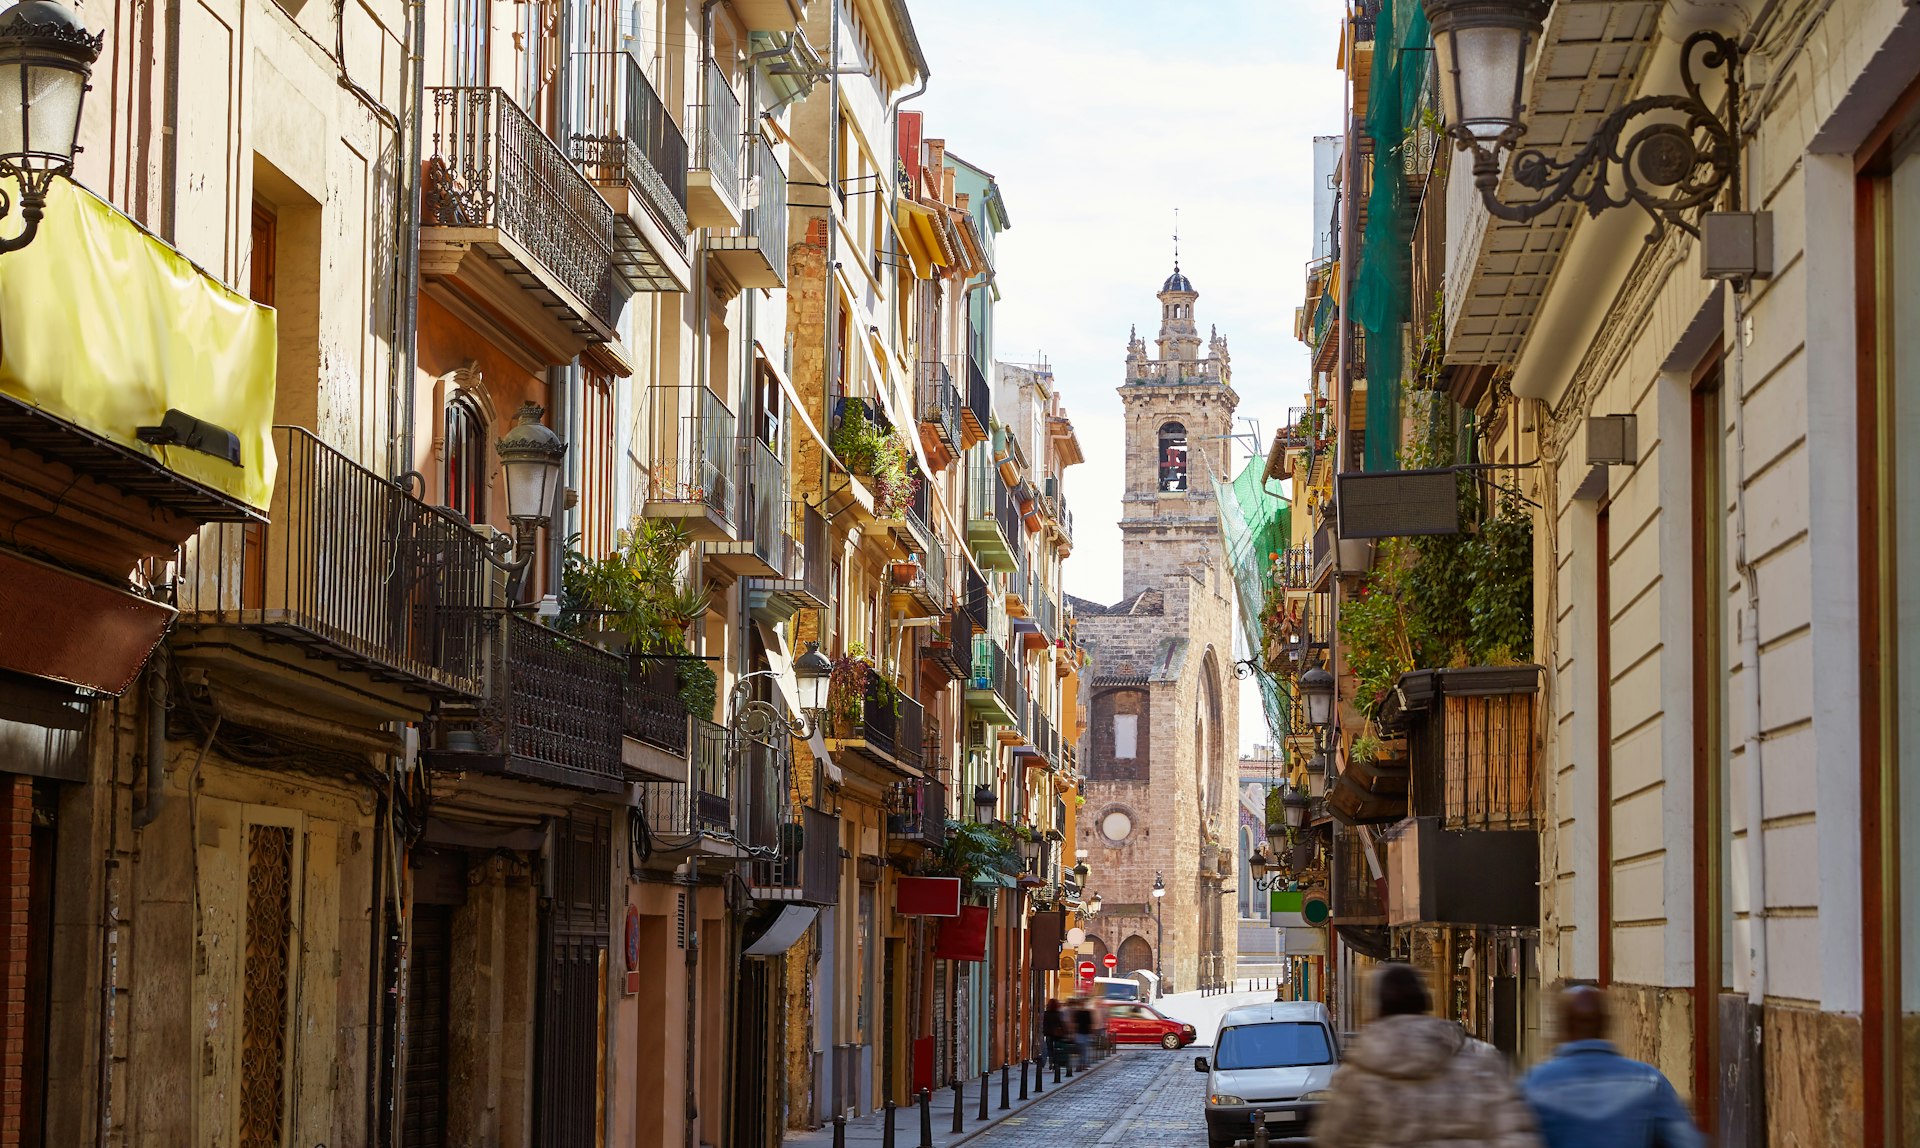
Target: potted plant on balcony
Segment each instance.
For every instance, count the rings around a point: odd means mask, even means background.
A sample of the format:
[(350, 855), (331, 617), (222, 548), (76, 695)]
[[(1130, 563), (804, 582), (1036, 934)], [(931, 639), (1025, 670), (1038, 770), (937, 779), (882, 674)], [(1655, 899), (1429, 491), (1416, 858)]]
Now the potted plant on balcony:
[(844, 653), (833, 660), (829, 680), (827, 711), (834, 736), (841, 738), (851, 737), (861, 723), (867, 691), (876, 674), (861, 642), (849, 642)]
[(906, 559), (890, 563), (891, 578), (894, 585), (903, 587), (912, 585), (921, 575), (920, 555), (912, 553)]
[(613, 552), (593, 559), (578, 550), (578, 536), (564, 558), (559, 612), (554, 627), (609, 649), (628, 653), (636, 677), (659, 671), (662, 659), (673, 668), (673, 688), (695, 716), (711, 717), (716, 701), (717, 678), (711, 667), (693, 653), (687, 638), (688, 628), (708, 609), (709, 597), (704, 591), (681, 585), (680, 562), (692, 540), (678, 525), (639, 518), (632, 529), (621, 532)]
[(917, 491), (917, 479), (912, 472), (910, 446), (901, 432), (873, 419), (864, 400), (847, 399), (841, 419), (831, 435), (829, 446), (851, 473), (872, 479), (876, 518), (891, 520), (903, 518)]

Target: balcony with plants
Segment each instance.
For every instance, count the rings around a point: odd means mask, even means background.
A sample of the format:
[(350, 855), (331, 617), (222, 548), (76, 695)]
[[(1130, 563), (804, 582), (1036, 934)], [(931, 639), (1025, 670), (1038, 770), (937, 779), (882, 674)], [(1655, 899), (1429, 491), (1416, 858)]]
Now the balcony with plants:
[(900, 431), (890, 425), (877, 402), (855, 397), (839, 399), (828, 446), (853, 475), (863, 481), (871, 496), (873, 519), (878, 523), (906, 527), (906, 518), (921, 482), (914, 472), (911, 447)]
[(589, 344), (616, 342), (618, 316), (627, 292), (617, 270), (614, 211), (587, 176), (502, 89), (481, 87), (427, 88), (428, 119), (420, 243), (420, 275), (432, 288), (456, 294), (463, 303), (494, 316), (546, 365), (566, 365)]
[(574, 550), (565, 555), (557, 629), (624, 657), (622, 761), (636, 775), (684, 782), (687, 777), (689, 717), (709, 720), (715, 714), (717, 676), (706, 661), (693, 653), (686, 637), (691, 626), (709, 607), (706, 593), (686, 587), (681, 572), (691, 539), (674, 524), (641, 519), (621, 534), (615, 551), (596, 559)]
[(854, 642), (832, 663), (826, 717), (829, 749), (876, 770), (918, 778), (923, 775), (925, 712), (918, 701), (904, 693), (868, 656), (863, 644)]
[(970, 710), (992, 724), (1011, 727), (1017, 724), (1016, 702), (1019, 695), (1015, 678), (1014, 659), (1010, 658), (1002, 645), (983, 633), (974, 638), (971, 675), (965, 691), (965, 701)]
[(633, 291), (686, 291), (690, 281), (687, 202), (688, 151), (685, 139), (636, 59), (623, 54), (617, 67), (619, 98), (613, 107), (588, 110), (603, 119), (598, 130), (572, 136), (573, 157), (614, 211), (616, 244), (615, 266)]
[[(1490, 829), (1538, 827), (1538, 787), (1534, 783), (1537, 735), (1533, 728), (1531, 695), (1537, 690), (1538, 668), (1533, 665), (1532, 519), (1527, 505), (1518, 493), (1485, 478), (1487, 471), (1458, 472), (1462, 532), (1384, 541), (1370, 571), (1341, 606), (1342, 696), (1352, 699), (1351, 721), (1343, 713), (1343, 726), (1360, 730), (1330, 802), (1354, 820), (1394, 820), (1429, 813), (1450, 818), (1454, 826)], [(1470, 775), (1461, 772), (1456, 805), (1424, 808), (1417, 794), (1410, 809), (1408, 801), (1410, 744), (1422, 753), (1422, 771), (1470, 769), (1438, 749), (1451, 737), (1458, 748), (1475, 745)], [(1457, 419), (1446, 397), (1429, 392), (1422, 436), (1408, 447), (1403, 458), (1410, 467), (1450, 464), (1455, 459)], [(1485, 697), (1527, 695), (1527, 701), (1428, 704), (1460, 683), (1454, 694)], [(1429, 806), (1439, 792), (1431, 776), (1426, 785)]]

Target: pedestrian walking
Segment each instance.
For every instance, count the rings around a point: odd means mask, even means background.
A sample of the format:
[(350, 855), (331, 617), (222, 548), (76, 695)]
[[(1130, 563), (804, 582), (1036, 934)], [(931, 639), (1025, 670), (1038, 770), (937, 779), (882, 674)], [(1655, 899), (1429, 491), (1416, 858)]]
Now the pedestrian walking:
[(1355, 1038), (1330, 1083), (1330, 1096), (1315, 1119), (1315, 1144), (1334, 1148), (1539, 1148), (1532, 1112), (1516, 1091), (1500, 1054), (1488, 1044), (1469, 1038), (1458, 1023), (1429, 1015), (1430, 995), (1416, 970), (1406, 964), (1388, 964), (1375, 973), (1372, 986), (1377, 1019)]
[(1049, 998), (1043, 1014), (1042, 1032), (1047, 1045), (1050, 1061), (1059, 1069), (1065, 1068), (1072, 1042), (1072, 1035), (1068, 1015), (1057, 998)]
[(1095, 1013), (1091, 998), (1081, 997), (1076, 1000), (1076, 1006), (1073, 1013), (1073, 1033), (1076, 1045), (1077, 1062), (1079, 1070), (1084, 1070), (1090, 1066), (1092, 1046), (1095, 1027)]
[(1521, 1094), (1533, 1110), (1546, 1148), (1696, 1148), (1703, 1143), (1674, 1087), (1656, 1067), (1623, 1056), (1607, 1038), (1610, 1019), (1607, 994), (1592, 986), (1573, 986), (1562, 993), (1557, 1004), (1563, 1042), (1552, 1059), (1534, 1068), (1520, 1083)]

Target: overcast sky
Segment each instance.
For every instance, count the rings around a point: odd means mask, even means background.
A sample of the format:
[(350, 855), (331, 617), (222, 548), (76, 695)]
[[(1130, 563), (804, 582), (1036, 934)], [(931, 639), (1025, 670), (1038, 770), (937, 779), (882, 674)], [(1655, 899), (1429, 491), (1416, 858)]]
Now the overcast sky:
[[(1179, 208), (1181, 265), (1200, 293), (1195, 313), (1203, 335), (1215, 324), (1229, 341), (1240, 412), (1268, 436), (1307, 390), (1307, 355), (1292, 333), (1312, 240), (1312, 136), (1340, 132), (1342, 89), (1336, 62), (1341, 0), (911, 0), (910, 8), (933, 75), (928, 93), (910, 106), (926, 112), (926, 134), (997, 176), (1013, 226), (998, 242), (997, 358), (1010, 362), (1051, 361), (1088, 460), (1065, 479), (1077, 545), (1065, 568), (1068, 592), (1108, 603), (1120, 597), (1119, 519), (1123, 428), (1118, 395), (1129, 323), (1150, 341), (1159, 327), (1156, 291), (1171, 269), (1174, 208)], [(1242, 745), (1268, 739), (1251, 685), (1242, 692)]]

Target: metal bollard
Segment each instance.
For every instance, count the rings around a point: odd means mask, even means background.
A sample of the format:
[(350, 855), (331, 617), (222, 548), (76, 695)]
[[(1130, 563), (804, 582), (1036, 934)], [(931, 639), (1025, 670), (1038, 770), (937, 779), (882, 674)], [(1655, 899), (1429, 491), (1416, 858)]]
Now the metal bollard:
[(1009, 1110), (1011, 1106), (1010, 1097), (1010, 1066), (1004, 1063), (1001, 1068), (999, 1110), (1004, 1111)]
[(1034, 1077), (1034, 1092), (1037, 1097), (1044, 1091), (1044, 1077), (1047, 1065), (1047, 1060), (1052, 1058), (1050, 1050), (1045, 1056), (1047, 1058), (1036, 1061)]
[(922, 1089), (919, 1095), (920, 1137), (918, 1148), (935, 1148), (933, 1138), (931, 1103), (931, 1089)]
[(989, 1071), (983, 1067), (980, 1080), (980, 1093), (977, 1120), (984, 1123), (989, 1119), (989, 1097), (988, 1093), (990, 1085)]
[(896, 1138), (896, 1104), (889, 1098), (884, 1104), (883, 1129), (883, 1148), (895, 1148)]
[(833, 1148), (845, 1148), (846, 1144), (845, 1116), (837, 1111), (832, 1118), (832, 1142)]
[(1252, 1141), (1254, 1148), (1269, 1148), (1269, 1135), (1266, 1125), (1264, 1112), (1260, 1110), (1255, 1110), (1252, 1117), (1254, 1135)]
[(954, 1096), (951, 1131), (957, 1133), (963, 1131), (964, 1096), (963, 1084), (960, 1079), (956, 1078), (952, 1084)]
[(1029, 1100), (1028, 1079), (1030, 1059), (1023, 1059), (1021, 1063), (1022, 1073), (1020, 1083), (1019, 1100), (1024, 1101)]

